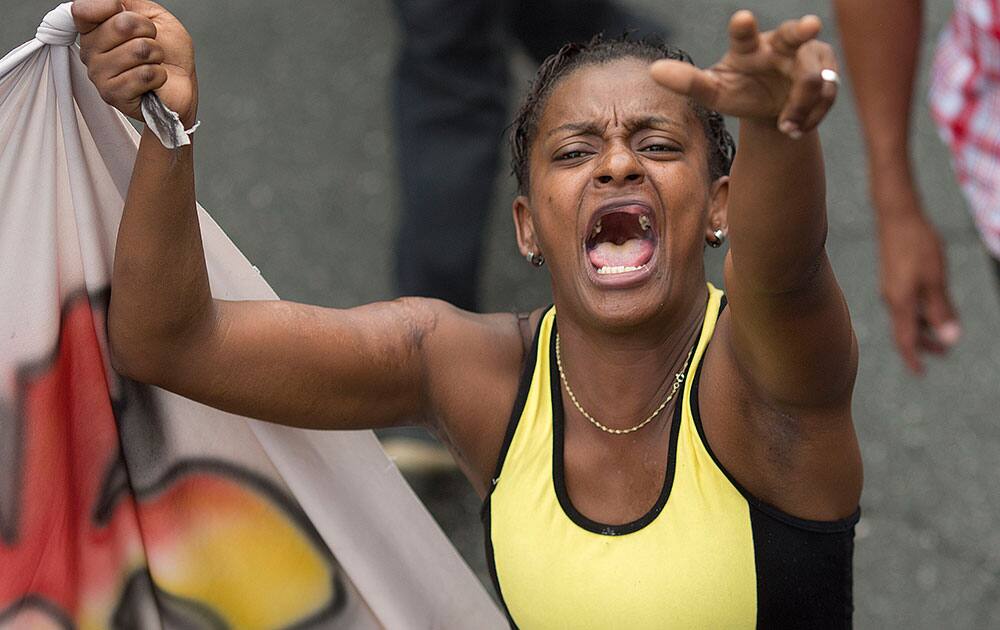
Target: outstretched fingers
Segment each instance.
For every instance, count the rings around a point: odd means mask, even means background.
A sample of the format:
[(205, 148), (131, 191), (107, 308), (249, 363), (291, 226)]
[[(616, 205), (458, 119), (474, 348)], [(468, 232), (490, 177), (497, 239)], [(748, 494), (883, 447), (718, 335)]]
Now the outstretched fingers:
[(794, 56), (800, 47), (816, 38), (822, 30), (822, 22), (816, 15), (808, 15), (801, 18), (786, 21), (773, 31), (770, 40), (770, 45), (775, 52), (787, 56)]
[(832, 106), (838, 91), (838, 66), (830, 45), (812, 39), (799, 48), (792, 77), (792, 85), (787, 99), (778, 118), (779, 129), (794, 138), (815, 128), (824, 117)]
[(661, 85), (673, 91), (690, 97), (704, 106), (735, 116), (775, 120), (780, 130), (794, 139), (814, 129), (832, 106), (838, 87), (837, 64), (830, 46), (815, 39), (823, 27), (818, 17), (810, 16), (784, 22), (776, 30), (760, 33), (755, 16), (749, 11), (743, 10), (735, 13), (729, 21), (729, 50), (722, 60), (706, 71), (677, 60), (656, 61), (651, 68), (652, 77)]
[(675, 60), (658, 60), (652, 64), (650, 71), (654, 80), (664, 87), (680, 94), (689, 96), (708, 108), (714, 108), (718, 97), (718, 81), (715, 76), (688, 63)]
[(739, 10), (730, 19), (728, 28), (730, 47), (730, 51), (735, 54), (752, 54), (758, 50), (760, 43), (760, 36), (756, 18), (750, 10)]

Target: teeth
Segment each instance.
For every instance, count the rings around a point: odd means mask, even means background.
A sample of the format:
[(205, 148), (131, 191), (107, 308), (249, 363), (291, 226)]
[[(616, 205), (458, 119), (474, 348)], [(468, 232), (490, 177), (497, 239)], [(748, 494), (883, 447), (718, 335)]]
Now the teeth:
[(594, 237), (600, 233), (602, 228), (601, 221), (599, 220), (595, 225), (592, 232), (591, 237)]
[(602, 275), (617, 274), (635, 271), (642, 269), (645, 265), (641, 266), (605, 266), (597, 269), (597, 273)]
[(639, 224), (643, 231), (649, 231), (651, 224), (649, 218), (645, 215), (641, 215), (639, 218)]

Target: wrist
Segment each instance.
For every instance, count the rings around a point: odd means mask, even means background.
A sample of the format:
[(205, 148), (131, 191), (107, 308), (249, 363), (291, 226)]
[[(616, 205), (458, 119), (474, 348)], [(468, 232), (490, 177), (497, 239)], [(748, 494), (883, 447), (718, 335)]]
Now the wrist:
[(192, 130), (199, 122), (197, 115), (197, 110), (195, 109), (188, 113), (179, 116), (180, 121), (186, 131)]
[(165, 147), (173, 149), (190, 144), (190, 137), (198, 127), (198, 122), (191, 123), (186, 122), (193, 119), (191, 112), (193, 108), (185, 108), (185, 115), (171, 109), (161, 98), (158, 94), (150, 92), (143, 96), (141, 106), (143, 117), (147, 125), (146, 129), (151, 131), (158, 137)]
[(818, 127), (803, 133), (796, 128), (795, 134), (787, 132), (787, 130), (783, 130), (779, 124), (778, 116), (772, 116), (768, 117), (743, 117), (739, 118), (741, 134), (745, 132), (749, 132), (760, 137), (769, 137), (775, 139), (780, 139), (792, 143), (799, 143), (805, 137), (811, 134), (816, 134)]
[(778, 126), (778, 115), (773, 116), (757, 117), (740, 117), (739, 120), (740, 127), (745, 126), (756, 131), (772, 131), (776, 133), (781, 133)]
[(875, 201), (875, 221), (878, 234), (880, 238), (903, 231), (922, 230), (930, 226), (919, 201), (903, 198), (892, 201), (879, 203)]
[(868, 172), (874, 188), (874, 183), (879, 181), (890, 182), (895, 186), (901, 185), (913, 188), (913, 173), (908, 150), (905, 146), (894, 150), (884, 149), (877, 151), (870, 149), (868, 159)]
[(189, 136), (189, 142), (182, 146), (172, 149), (164, 145), (163, 141), (149, 125), (144, 125), (140, 133), (140, 149), (152, 151), (162, 156), (169, 157), (171, 163), (176, 164), (179, 156), (189, 154), (192, 152), (194, 144), (194, 135)]
[(872, 169), (869, 174), (870, 190), (871, 198), (879, 221), (893, 221), (909, 219), (924, 219), (924, 215), (920, 196), (910, 170), (908, 161), (894, 165), (892, 168)]
[(184, 108), (184, 111), (178, 110), (179, 119), (185, 130), (193, 128), (198, 122), (199, 96), (199, 86), (196, 72), (192, 69), (189, 79), (190, 83), (190, 98), (188, 107)]
[(907, 127), (878, 135), (866, 135), (864, 139), (868, 155), (870, 169), (883, 170), (897, 170), (904, 167), (909, 168), (909, 161), (910, 151)]

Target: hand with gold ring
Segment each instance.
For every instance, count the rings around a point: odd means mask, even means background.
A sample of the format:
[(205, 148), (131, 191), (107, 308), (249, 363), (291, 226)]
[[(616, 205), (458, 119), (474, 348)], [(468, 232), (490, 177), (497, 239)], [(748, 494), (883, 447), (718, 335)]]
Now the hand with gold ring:
[(784, 22), (775, 30), (759, 33), (756, 19), (750, 11), (742, 10), (734, 14), (729, 23), (730, 48), (722, 59), (711, 67), (703, 70), (679, 61), (663, 60), (654, 63), (651, 70), (653, 78), (663, 86), (691, 97), (705, 106), (731, 116), (772, 120), (782, 132), (795, 139), (816, 127), (833, 104), (840, 82), (837, 63), (831, 46), (816, 39), (822, 27), (821, 19), (812, 15)]

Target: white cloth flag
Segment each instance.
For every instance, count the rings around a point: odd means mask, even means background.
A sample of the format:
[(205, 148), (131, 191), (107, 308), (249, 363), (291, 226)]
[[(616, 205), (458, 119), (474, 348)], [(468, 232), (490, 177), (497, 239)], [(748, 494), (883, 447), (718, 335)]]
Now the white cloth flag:
[[(101, 100), (79, 60), (69, 3), (48, 14), (35, 39), (0, 59), (0, 627), (55, 628), (500, 628), (506, 625), (498, 609), (368, 432), (308, 432), (242, 419), (119, 377), (108, 365), (105, 322), (115, 238), (139, 137), (125, 118)], [(276, 299), (271, 289), (205, 212), (198, 207), (213, 293), (224, 299)]]

